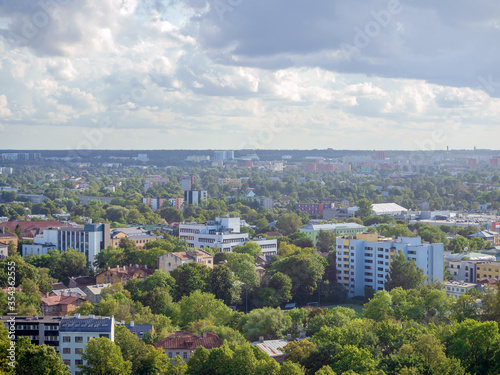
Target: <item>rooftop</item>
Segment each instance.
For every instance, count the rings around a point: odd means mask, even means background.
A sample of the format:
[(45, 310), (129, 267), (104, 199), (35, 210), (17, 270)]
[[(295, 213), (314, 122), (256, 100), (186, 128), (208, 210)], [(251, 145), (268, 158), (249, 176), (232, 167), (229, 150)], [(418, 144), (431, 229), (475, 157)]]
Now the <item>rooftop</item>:
[(92, 316), (94, 315), (84, 316), (79, 316), (78, 314), (73, 317), (65, 317), (61, 320), (60, 329), (61, 332), (109, 332), (113, 329), (114, 318), (112, 317)]
[(211, 349), (219, 347), (223, 344), (222, 340), (215, 334), (208, 332), (206, 332), (201, 335), (195, 335), (188, 332), (182, 331), (177, 331), (165, 338), (164, 338), (155, 344), (155, 348), (161, 348), (165, 350), (180, 349), (191, 349), (193, 350), (197, 348), (195, 347), (202, 346), (207, 349)]

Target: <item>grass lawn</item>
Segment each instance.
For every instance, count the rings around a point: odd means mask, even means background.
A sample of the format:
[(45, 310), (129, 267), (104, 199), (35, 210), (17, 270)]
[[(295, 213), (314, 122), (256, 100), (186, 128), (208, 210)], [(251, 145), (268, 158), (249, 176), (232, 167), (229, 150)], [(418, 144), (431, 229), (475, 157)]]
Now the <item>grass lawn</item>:
[[(361, 316), (363, 307), (362, 305), (352, 303), (352, 307), (356, 312), (358, 314)], [(335, 305), (321, 306), (323, 308), (332, 308), (338, 306), (349, 308), (351, 308), (351, 304), (349, 303), (345, 303), (347, 304), (339, 304)]]

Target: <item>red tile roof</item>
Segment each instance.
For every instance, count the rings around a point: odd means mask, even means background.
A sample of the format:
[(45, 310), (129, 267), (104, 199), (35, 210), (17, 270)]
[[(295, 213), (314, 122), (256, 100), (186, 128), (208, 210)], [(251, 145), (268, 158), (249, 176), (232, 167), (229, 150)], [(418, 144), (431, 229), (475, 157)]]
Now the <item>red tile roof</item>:
[(208, 332), (206, 332), (199, 336), (183, 331), (177, 331), (172, 334), (168, 337), (164, 338), (155, 344), (155, 348), (160, 348), (164, 350), (188, 349), (195, 350), (198, 346), (202, 346), (207, 349), (211, 349), (220, 347), (223, 343), (221, 339), (215, 334)]
[(15, 230), (18, 224), (19, 225), (22, 231), (35, 227), (41, 228), (60, 227), (62, 222), (58, 221), (8, 221), (10, 222), (6, 222), (0, 223), (0, 227), (4, 227), (9, 229), (11, 231), (15, 231)]
[(72, 294), (73, 295), (67, 295), (42, 297), (42, 304), (45, 304), (49, 306), (60, 305), (67, 305), (72, 304), (82, 299), (78, 297)]

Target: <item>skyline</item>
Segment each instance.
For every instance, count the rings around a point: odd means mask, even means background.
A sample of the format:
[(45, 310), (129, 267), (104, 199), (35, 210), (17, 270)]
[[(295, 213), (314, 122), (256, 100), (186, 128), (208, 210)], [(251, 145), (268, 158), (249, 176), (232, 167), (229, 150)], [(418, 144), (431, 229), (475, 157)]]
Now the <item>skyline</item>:
[(78, 3), (72, 0), (16, 1), (0, 0), (0, 138), (7, 149), (115, 149), (120, 150), (177, 149), (284, 149), (425, 150), (462, 149), (497, 149), (494, 126), (500, 112), (500, 50), (495, 43), (500, 35), (500, 4), (491, 0), (474, 3), (447, 0), (436, 4), (430, 1), (322, 0), (310, 5), (298, 0), (273, 2), (236, 0), (143, 1), (89, 0)]

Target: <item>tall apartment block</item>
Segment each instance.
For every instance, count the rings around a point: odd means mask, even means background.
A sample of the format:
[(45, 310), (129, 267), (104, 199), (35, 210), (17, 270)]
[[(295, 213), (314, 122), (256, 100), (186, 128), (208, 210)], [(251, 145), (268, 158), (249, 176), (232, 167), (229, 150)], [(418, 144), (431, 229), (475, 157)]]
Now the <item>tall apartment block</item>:
[(337, 282), (343, 284), (348, 293), (348, 297), (364, 296), (365, 287), (370, 287), (377, 291), (384, 289), (387, 276), (390, 274), (390, 266), (393, 256), (402, 250), (408, 260), (414, 261), (417, 267), (422, 269), (428, 280), (436, 280), (443, 281), (444, 261), (444, 248), (442, 243), (421, 243), (421, 237), (401, 237), (397, 239), (380, 237), (376, 234), (368, 233), (361, 233), (354, 236), (345, 236), (336, 239), (337, 255)]

